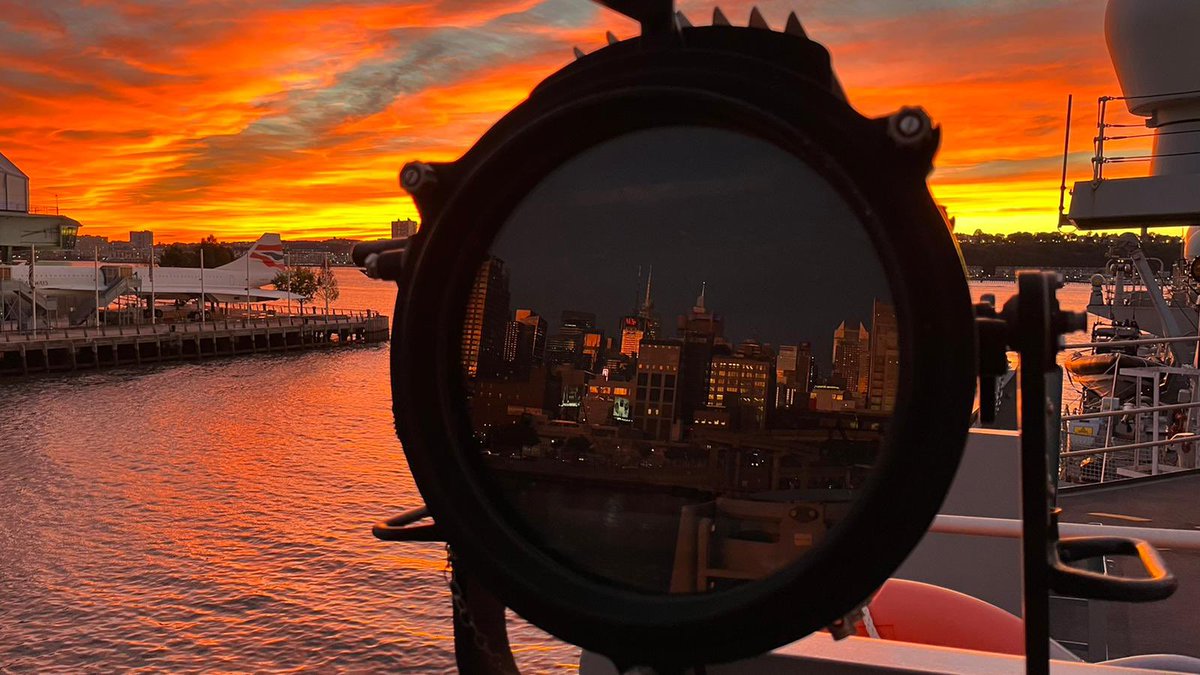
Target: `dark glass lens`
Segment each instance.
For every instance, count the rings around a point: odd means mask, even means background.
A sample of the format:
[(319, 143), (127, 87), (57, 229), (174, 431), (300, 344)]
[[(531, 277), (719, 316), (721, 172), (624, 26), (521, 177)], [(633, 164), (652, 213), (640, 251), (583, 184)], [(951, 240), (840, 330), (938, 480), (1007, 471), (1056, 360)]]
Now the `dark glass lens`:
[(578, 570), (641, 591), (667, 593), (703, 592), (732, 587), (774, 573), (820, 544), (862, 491), (888, 429), (900, 375), (898, 329), (888, 284), (865, 228), (836, 190), (813, 167), (771, 144), (740, 134), (703, 127), (667, 127), (623, 135), (579, 155), (547, 176), (512, 213), (478, 272), (463, 322), (462, 363), (470, 394), (469, 410), (490, 483), (534, 543)]

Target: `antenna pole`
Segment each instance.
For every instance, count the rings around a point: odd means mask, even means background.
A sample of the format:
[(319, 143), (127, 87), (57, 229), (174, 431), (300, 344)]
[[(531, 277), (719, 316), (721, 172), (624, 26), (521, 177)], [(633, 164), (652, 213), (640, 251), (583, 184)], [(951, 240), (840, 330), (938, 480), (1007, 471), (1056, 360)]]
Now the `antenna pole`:
[(199, 251), (200, 271), (200, 284), (201, 288), (200, 301), (200, 316), (202, 327), (205, 322), (206, 317), (204, 277), (204, 256), (203, 243), (201, 243)]
[(1069, 94), (1068, 97), (1064, 146), (1060, 192), (1058, 228), (1061, 228), (1064, 223), (1064, 214), (1065, 196), (1067, 189), (1066, 181), (1067, 177), (1068, 158), (1071, 126), (1073, 95)]
[(30, 249), (29, 282), (31, 292), (31, 315), (32, 335), (36, 338), (37, 326), (36, 289), (34, 282), (34, 275), (36, 255), (35, 246), (31, 244)]
[(150, 298), (150, 309), (151, 325), (156, 325), (156, 301), (154, 275), (155, 257), (154, 245), (152, 243), (149, 249), (149, 260)]

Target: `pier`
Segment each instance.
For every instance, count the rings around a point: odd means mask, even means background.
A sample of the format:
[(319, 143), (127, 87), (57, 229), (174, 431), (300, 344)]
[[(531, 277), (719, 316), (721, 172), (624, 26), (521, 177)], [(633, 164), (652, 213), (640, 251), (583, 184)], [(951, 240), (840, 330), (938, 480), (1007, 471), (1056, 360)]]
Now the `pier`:
[(112, 325), (0, 332), (0, 381), (35, 373), (69, 371), (259, 353), (328, 348), (386, 341), (389, 337), (389, 318), (371, 310), (332, 310), (326, 313), (248, 317), (150, 324)]

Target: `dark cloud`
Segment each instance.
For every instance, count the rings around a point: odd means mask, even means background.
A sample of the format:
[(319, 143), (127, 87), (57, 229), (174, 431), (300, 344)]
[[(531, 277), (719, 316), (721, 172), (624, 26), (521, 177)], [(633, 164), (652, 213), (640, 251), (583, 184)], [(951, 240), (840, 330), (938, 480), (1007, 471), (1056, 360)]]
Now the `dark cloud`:
[[(452, 84), (485, 69), (515, 63), (548, 50), (563, 48), (555, 38), (542, 32), (513, 29), (527, 20), (526, 13), (547, 13), (564, 4), (563, 0), (551, 0), (526, 12), (506, 14), (479, 27), (401, 28), (387, 32), (385, 43), (391, 45), (384, 53), (357, 64), (336, 76), (334, 82), (326, 87), (289, 91), (263, 104), (274, 112), (252, 122), (237, 134), (197, 139), (178, 149), (184, 160), (163, 177), (141, 188), (144, 195), (165, 200), (186, 198), (190, 192), (226, 180), (228, 176), (252, 167), (259, 169), (275, 162), (299, 158), (304, 151), (348, 141), (332, 132), (341, 125), (385, 111), (398, 97)], [(567, 12), (578, 21), (586, 20), (593, 12)], [(392, 140), (391, 144), (398, 148), (411, 143)]]

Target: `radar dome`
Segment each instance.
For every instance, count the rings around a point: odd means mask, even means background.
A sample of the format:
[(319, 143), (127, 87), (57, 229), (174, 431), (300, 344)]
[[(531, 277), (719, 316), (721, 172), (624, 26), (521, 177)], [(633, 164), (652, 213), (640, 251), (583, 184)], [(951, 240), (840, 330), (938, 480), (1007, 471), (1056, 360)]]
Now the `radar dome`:
[(1196, 52), (1197, 28), (1200, 24), (1200, 0), (1109, 0), (1105, 18), (1106, 43), (1125, 97), (1155, 97), (1130, 100), (1126, 102), (1131, 113), (1149, 116), (1169, 102), (1187, 100), (1200, 100), (1200, 94), (1163, 95), (1200, 89), (1200, 61)]

